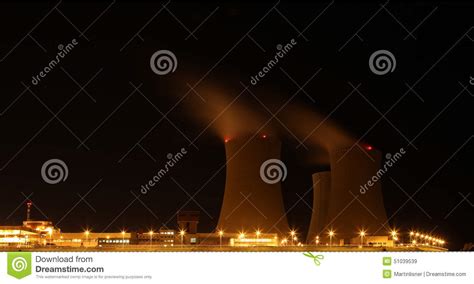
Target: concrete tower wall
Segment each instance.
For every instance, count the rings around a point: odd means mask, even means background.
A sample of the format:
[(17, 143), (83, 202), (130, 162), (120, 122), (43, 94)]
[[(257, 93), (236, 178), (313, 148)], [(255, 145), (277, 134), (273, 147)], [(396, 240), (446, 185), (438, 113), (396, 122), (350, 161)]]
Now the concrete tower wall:
[(370, 187), (365, 194), (361, 194), (360, 188), (373, 178), (380, 169), (381, 163), (381, 153), (373, 148), (367, 149), (365, 152), (358, 147), (352, 147), (352, 149), (348, 148), (339, 149), (330, 151), (331, 181), (331, 189), (327, 220), (329, 229), (333, 228), (336, 234), (333, 239), (333, 243), (338, 242), (341, 238), (347, 243), (351, 238), (355, 237), (359, 229), (366, 229), (368, 234), (373, 234), (378, 230), (377, 234), (387, 234), (387, 218), (383, 202), (381, 187), (381, 181), (377, 182)]
[(226, 169), (226, 180), (224, 197), (217, 228), (230, 233), (244, 231), (249, 233), (259, 229), (264, 233), (288, 234), (289, 228), (284, 208), (280, 182), (273, 184), (265, 183), (260, 176), (260, 166), (269, 159), (280, 159), (281, 145), (280, 141), (273, 138), (266, 138), (256, 137), (251, 139), (248, 137), (239, 137), (227, 141), (225, 145), (227, 162)]
[(307, 243), (314, 243), (316, 236), (324, 236), (326, 228), (325, 227), (327, 224), (328, 207), (330, 199), (331, 183), (331, 172), (326, 171), (324, 172), (319, 172), (312, 175), (313, 185), (313, 208), (310, 226), (308, 232), (307, 239)]

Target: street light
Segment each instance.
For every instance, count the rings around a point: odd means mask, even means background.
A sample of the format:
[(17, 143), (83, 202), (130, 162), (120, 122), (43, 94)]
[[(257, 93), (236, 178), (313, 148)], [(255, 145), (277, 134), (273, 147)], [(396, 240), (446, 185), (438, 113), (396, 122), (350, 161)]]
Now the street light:
[(362, 230), (359, 232), (360, 240), (360, 245), (363, 246), (363, 239), (366, 234), (366, 231)]
[(392, 237), (392, 239), (394, 243), (395, 246), (397, 239), (398, 241), (397, 233), (398, 235), (398, 233), (395, 229), (390, 232), (390, 233)]
[(153, 230), (151, 230), (149, 231), (150, 239), (150, 248), (152, 245), (153, 234), (154, 234)]
[(255, 233), (256, 236), (257, 246), (259, 245), (259, 238), (261, 234), (261, 233), (260, 229), (257, 229)]
[(222, 236), (224, 236), (224, 231), (220, 230), (219, 233), (219, 247), (222, 247)]
[(332, 239), (335, 234), (336, 233), (332, 230), (329, 230), (328, 233), (330, 240), (330, 246), (332, 246)]
[(295, 230), (291, 230), (290, 232), (291, 240), (291, 245), (294, 245), (295, 238), (296, 232)]
[(185, 232), (184, 230), (180, 230), (179, 235), (180, 233), (181, 241), (181, 246), (183, 246), (183, 243)]
[(318, 245), (319, 243), (319, 236), (316, 236), (315, 240), (315, 244)]
[(89, 230), (85, 230), (84, 235), (85, 233), (86, 239), (86, 246), (89, 242), (89, 238), (90, 232)]
[(245, 233), (244, 232), (240, 232), (239, 235), (239, 239), (244, 239), (245, 237)]

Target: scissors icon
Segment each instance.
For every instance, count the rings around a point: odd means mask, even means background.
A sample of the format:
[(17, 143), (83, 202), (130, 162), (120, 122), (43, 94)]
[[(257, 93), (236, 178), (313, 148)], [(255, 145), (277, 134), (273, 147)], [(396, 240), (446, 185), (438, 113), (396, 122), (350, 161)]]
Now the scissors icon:
[(302, 254), (308, 257), (312, 258), (315, 264), (315, 265), (319, 266), (321, 264), (320, 261), (320, 260), (324, 259), (324, 256), (322, 255), (314, 255), (310, 252), (306, 252)]

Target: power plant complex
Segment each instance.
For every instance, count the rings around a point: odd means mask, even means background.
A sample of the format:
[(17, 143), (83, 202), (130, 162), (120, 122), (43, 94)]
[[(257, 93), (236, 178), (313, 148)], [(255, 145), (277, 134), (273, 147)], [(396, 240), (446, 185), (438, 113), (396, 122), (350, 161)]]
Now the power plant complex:
[[(31, 216), (32, 202), (26, 200), (26, 219), (21, 226), (0, 226), (0, 246), (21, 248), (38, 247), (127, 248), (142, 250), (155, 248), (200, 246), (205, 248), (240, 247), (284, 247), (288, 249), (311, 245), (322, 248), (341, 249), (352, 247), (394, 247), (406, 249), (418, 248), (423, 245), (425, 250), (443, 249), (444, 241), (432, 236), (413, 231), (403, 239), (402, 234), (389, 227), (384, 206), (380, 182), (371, 182), (381, 169), (381, 152), (368, 145), (348, 145), (329, 150), (329, 170), (312, 174), (313, 190), (313, 205), (311, 218), (306, 238), (288, 224), (282, 191), (282, 181), (286, 179), (287, 169), (281, 158), (281, 141), (276, 137), (264, 135), (225, 138), (226, 170), (226, 179), (223, 200), (219, 218), (215, 231), (206, 233), (198, 233), (199, 211), (182, 211), (177, 214), (177, 230), (163, 227), (156, 231), (130, 232), (126, 230), (119, 232), (93, 232), (87, 229), (83, 232), (63, 232), (50, 221), (33, 220)], [(366, 184), (370, 186), (361, 191), (361, 187)]]
[[(311, 243), (318, 238), (321, 243), (329, 242), (328, 231), (338, 232), (334, 237), (335, 242), (339, 244), (350, 244), (356, 230), (362, 230), (373, 233), (378, 232), (383, 236), (388, 228), (386, 213), (384, 207), (380, 181), (374, 184), (366, 194), (360, 194), (359, 188), (377, 174), (381, 161), (381, 153), (377, 150), (370, 146), (363, 147), (349, 147), (335, 149), (330, 151), (330, 170), (313, 174), (313, 209), (306, 242)], [(250, 229), (276, 234), (281, 238), (285, 238), (290, 230), (284, 205), (280, 180), (269, 184), (261, 174), (260, 167), (268, 160), (280, 160), (281, 148), (281, 142), (276, 138), (263, 135), (251, 137), (241, 137), (233, 139), (226, 139), (225, 145), (227, 162), (225, 192), (217, 230), (223, 230), (237, 233)]]

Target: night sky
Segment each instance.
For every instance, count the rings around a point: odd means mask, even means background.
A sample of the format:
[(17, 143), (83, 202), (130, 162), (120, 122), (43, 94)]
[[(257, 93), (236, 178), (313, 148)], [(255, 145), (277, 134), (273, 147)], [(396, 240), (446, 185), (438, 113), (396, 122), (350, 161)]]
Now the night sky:
[[(238, 2), (195, 4), (179, 2), (103, 2), (85, 4), (66, 2), (1, 4), (0, 13), (0, 120), (1, 138), (0, 157), (1, 223), (14, 226), (25, 219), (24, 202), (28, 196), (34, 203), (33, 218), (53, 220), (64, 231), (79, 231), (87, 227), (95, 231), (139, 230), (157, 229), (163, 225), (176, 229), (175, 213), (179, 210), (201, 210), (200, 232), (214, 231), (219, 214), (225, 180), (224, 138), (268, 119), (287, 101), (320, 115), (356, 140), (372, 145), (385, 153), (395, 153), (402, 147), (408, 152), (384, 177), (382, 186), (386, 210), (391, 224), (404, 232), (416, 228), (445, 238), (451, 249), (460, 249), (465, 243), (474, 241), (472, 187), (474, 147), (473, 130), (474, 77), (473, 20), (474, 4), (465, 2), (451, 3), (380, 3), (351, 4), (340, 2), (267, 2), (244, 4)], [(281, 126), (287, 121), (277, 114), (264, 131), (283, 141), (283, 159), (288, 169), (288, 179), (282, 184), (286, 209), (294, 207), (288, 214), (289, 224), (303, 234), (309, 224), (312, 202), (311, 173), (328, 168), (321, 149), (309, 141), (300, 147), (303, 137), (294, 128)], [(42, 164), (51, 159), (61, 159), (69, 167), (67, 180), (55, 184), (46, 184), (41, 175)], [(392, 73), (376, 76), (369, 68), (369, 56), (377, 50), (389, 50), (397, 60)], [(157, 50), (171, 50), (177, 59), (176, 71), (165, 75), (156, 75), (150, 67), (150, 58)], [(168, 161), (167, 154), (179, 152), (182, 147), (188, 152), (146, 196), (138, 191)], [(278, 44), (288, 44), (293, 38), (297, 43), (255, 87), (250, 81), (276, 53)], [(213, 118), (212, 106), (228, 103), (242, 93), (233, 105), (237, 110), (227, 121), (229, 128), (209, 124)], [(58, 46), (70, 43), (75, 38), (78, 44), (36, 85), (31, 80), (58, 54)], [(311, 129), (319, 124), (296, 111), (293, 118)]]

